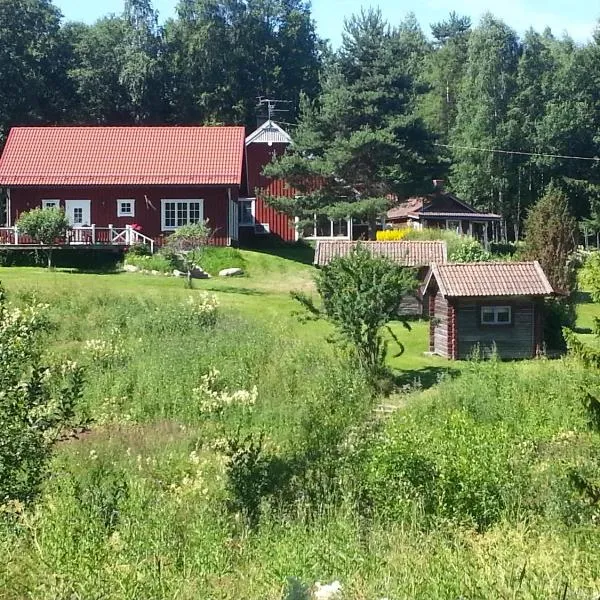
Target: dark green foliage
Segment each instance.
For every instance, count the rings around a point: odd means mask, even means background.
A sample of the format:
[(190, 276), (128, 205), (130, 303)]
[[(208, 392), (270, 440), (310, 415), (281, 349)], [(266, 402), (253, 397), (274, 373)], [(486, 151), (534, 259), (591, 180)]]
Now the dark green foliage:
[(132, 245), (128, 248), (126, 253), (126, 257), (133, 256), (150, 256), (151, 252), (147, 245), (143, 243), (137, 243)]
[(338, 60), (327, 69), (323, 79), (323, 91), (317, 103), (304, 100), (299, 124), (294, 136), (294, 146), (282, 157), (265, 169), (266, 174), (285, 179), (301, 193), (298, 198), (270, 198), (269, 203), (290, 215), (300, 217), (300, 225), (311, 222), (315, 213), (341, 220), (350, 216), (369, 222), (370, 236), (374, 239), (376, 222), (389, 205), (388, 195), (393, 193), (401, 195), (427, 188), (431, 173), (431, 162), (435, 162), (430, 135), (413, 111), (417, 88), (414, 70), (418, 70), (418, 57), (427, 51), (427, 41), (414, 20), (405, 22), (397, 29), (391, 29), (378, 11), (370, 10), (348, 20)]
[(539, 261), (551, 284), (557, 292), (571, 292), (575, 285), (575, 271), (572, 264), (572, 258), (576, 248), (578, 231), (576, 220), (572, 215), (566, 195), (557, 186), (550, 184), (544, 195), (529, 212), (525, 224), (525, 241), (524, 258)]
[[(360, 245), (346, 257), (334, 259), (331, 264), (323, 268), (316, 276), (316, 285), (323, 304), (322, 313), (336, 328), (344, 342), (350, 344), (358, 359), (359, 363), (373, 378), (384, 372), (386, 345), (380, 332), (396, 315), (403, 296), (413, 290), (416, 284), (413, 273), (409, 269), (401, 267), (385, 258), (372, 256), (368, 250)], [(321, 312), (310, 299), (301, 294), (296, 294), (296, 298), (315, 316)]]
[[(53, 252), (52, 261), (53, 266), (57, 268), (70, 268), (88, 272), (114, 272), (123, 256), (121, 252), (92, 249), (63, 247)], [(37, 250), (13, 250), (6, 248), (0, 250), (0, 266), (8, 267), (15, 266), (41, 266), (47, 264), (43, 253)]]

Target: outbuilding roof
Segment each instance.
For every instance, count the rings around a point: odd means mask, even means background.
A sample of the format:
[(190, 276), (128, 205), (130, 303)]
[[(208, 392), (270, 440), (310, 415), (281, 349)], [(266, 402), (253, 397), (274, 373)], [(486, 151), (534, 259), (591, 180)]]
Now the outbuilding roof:
[(424, 290), (428, 289), (434, 278), (442, 295), (447, 298), (455, 297), (496, 297), (519, 296), (548, 296), (553, 295), (554, 291), (539, 263), (535, 262), (501, 262), (433, 264), (424, 284)]
[(132, 127), (15, 127), (10, 132), (0, 162), (0, 185), (11, 186), (133, 185), (241, 185), (245, 132), (243, 127)]
[(445, 263), (447, 259), (446, 243), (442, 241), (419, 241), (415, 240), (378, 242), (374, 241), (341, 241), (319, 240), (316, 246), (314, 264), (318, 266), (326, 266), (335, 258), (347, 255), (359, 244), (377, 256), (383, 256), (403, 266), (416, 267), (428, 266), (432, 263)]

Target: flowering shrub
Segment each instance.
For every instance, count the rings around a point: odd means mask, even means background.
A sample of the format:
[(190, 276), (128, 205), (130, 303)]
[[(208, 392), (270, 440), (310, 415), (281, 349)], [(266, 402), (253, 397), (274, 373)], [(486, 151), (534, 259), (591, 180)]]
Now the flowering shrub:
[(213, 368), (206, 374), (201, 377), (201, 381), (199, 386), (193, 390), (193, 395), (199, 406), (202, 413), (209, 415), (212, 414), (221, 414), (228, 408), (233, 406), (240, 407), (244, 410), (252, 410), (256, 402), (258, 395), (258, 391), (255, 385), (250, 391), (246, 390), (239, 390), (231, 392), (226, 389), (218, 390), (220, 372)]
[(397, 229), (378, 231), (376, 233), (376, 237), (377, 241), (400, 241), (406, 238), (409, 232), (409, 228), (405, 228), (401, 229)]
[(108, 366), (123, 360), (126, 354), (121, 342), (117, 339), (106, 340), (98, 339), (85, 340), (84, 347), (85, 353), (91, 358), (92, 362), (99, 364), (103, 366)]
[(206, 326), (215, 324), (217, 316), (217, 311), (220, 305), (219, 301), (215, 295), (204, 292), (199, 294), (189, 297), (185, 304), (186, 313), (191, 319), (195, 325)]
[(8, 305), (0, 288), (0, 513), (15, 513), (20, 505), (34, 498), (44, 477), (46, 466), (51, 454), (52, 446), (75, 421), (75, 406), (80, 397), (83, 383), (82, 370), (76, 363), (70, 362), (52, 366), (43, 365), (41, 361), (41, 339), (48, 326), (46, 315), (47, 306), (34, 301), (22, 309)]

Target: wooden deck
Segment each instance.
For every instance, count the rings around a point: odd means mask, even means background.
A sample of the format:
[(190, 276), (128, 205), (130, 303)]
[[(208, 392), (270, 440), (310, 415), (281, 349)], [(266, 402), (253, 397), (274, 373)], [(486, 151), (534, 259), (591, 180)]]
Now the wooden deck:
[(29, 237), (20, 233), (16, 227), (0, 227), (0, 248), (8, 248), (18, 250), (71, 248), (102, 249), (110, 250), (123, 249), (136, 244), (147, 244), (153, 253), (156, 243), (153, 239), (146, 236), (129, 226), (124, 228), (106, 227), (92, 226), (72, 228), (64, 238), (57, 239), (51, 244), (41, 244)]

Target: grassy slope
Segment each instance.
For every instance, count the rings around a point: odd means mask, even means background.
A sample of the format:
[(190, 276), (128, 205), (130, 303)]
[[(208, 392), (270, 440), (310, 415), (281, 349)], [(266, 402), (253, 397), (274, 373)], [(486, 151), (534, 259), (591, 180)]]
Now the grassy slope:
[[(304, 247), (286, 249), (278, 255), (265, 252), (241, 250), (245, 265), (246, 276), (236, 278), (214, 278), (207, 280), (195, 280), (194, 285), (195, 291), (215, 292), (224, 308), (232, 309), (252, 318), (263, 319), (271, 323), (278, 322), (295, 338), (324, 340), (333, 331), (325, 322), (300, 323), (296, 316), (299, 306), (291, 299), (289, 292), (296, 290), (314, 294), (314, 267), (310, 263), (311, 257)], [(45, 296), (54, 292), (69, 293), (81, 297), (84, 302), (86, 297), (110, 294), (144, 296), (171, 302), (188, 297), (191, 292), (184, 288), (183, 280), (167, 277), (124, 273), (114, 274), (90, 274), (60, 270), (50, 272), (41, 268), (0, 268), (0, 279), (11, 292), (38, 290)], [(450, 368), (447, 361), (436, 357), (429, 357), (424, 354), (428, 349), (428, 324), (418, 321), (411, 324), (411, 332), (396, 324), (391, 327), (405, 346), (401, 351), (390, 339), (390, 366), (400, 371), (407, 371), (405, 378), (407, 383), (412, 383), (415, 377), (421, 378), (428, 384), (441, 372)]]

